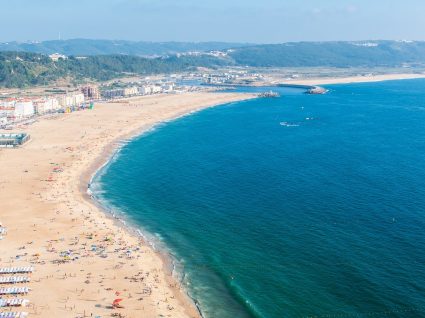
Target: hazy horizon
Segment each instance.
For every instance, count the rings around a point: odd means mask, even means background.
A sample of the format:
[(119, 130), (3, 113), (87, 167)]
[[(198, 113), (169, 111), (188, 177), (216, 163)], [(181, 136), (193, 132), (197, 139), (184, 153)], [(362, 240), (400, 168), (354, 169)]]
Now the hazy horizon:
[(28, 0), (16, 0), (2, 4), (3, 17), (0, 21), (0, 42), (21, 42), (66, 39), (96, 39), (159, 42), (232, 42), (256, 44), (313, 41), (341, 41), (386, 40), (425, 40), (425, 35), (421, 32), (425, 27), (425, 20), (421, 17), (425, 9), (425, 2), (418, 0), (407, 0), (402, 3), (396, 0), (377, 1), (373, 2), (365, 0), (330, 0), (325, 3), (319, 3), (313, 0), (265, 0), (261, 2), (237, 0), (230, 1), (220, 0), (199, 2), (194, 0), (181, 0), (177, 3), (170, 0), (93, 0), (89, 2), (81, 0), (66, 1), (40, 0), (36, 2)]
[(137, 40), (116, 39), (100, 38), (85, 38), (77, 37), (75, 38), (47, 39), (41, 40), (18, 40), (0, 41), (0, 43), (21, 43), (30, 44), (46, 42), (61, 41), (73, 41), (77, 40), (90, 41), (124, 41), (129, 42), (162, 43), (220, 43), (256, 45), (271, 45), (275, 44), (296, 43), (315, 43), (338, 42), (374, 42), (385, 41), (408, 42), (412, 41), (415, 42), (425, 42), (425, 40), (399, 39), (370, 39), (348, 40), (326, 40), (322, 41), (318, 40), (306, 40), (294, 41), (272, 42), (254, 42), (232, 41), (209, 40), (203, 41), (176, 41), (172, 40), (168, 41), (163, 41)]

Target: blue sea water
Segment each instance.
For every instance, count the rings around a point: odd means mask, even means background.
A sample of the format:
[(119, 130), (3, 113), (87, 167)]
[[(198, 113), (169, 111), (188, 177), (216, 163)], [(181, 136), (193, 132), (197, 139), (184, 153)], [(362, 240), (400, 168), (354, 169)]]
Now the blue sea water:
[(96, 178), (94, 189), (102, 202), (125, 215), (130, 221), (149, 233), (170, 252), (184, 274), (182, 279), (190, 295), (196, 299), (206, 318), (264, 317), (425, 317), (425, 80), (411, 80), (329, 86), (330, 94), (314, 96), (286, 90), (281, 98), (251, 100), (208, 109), (163, 125), (135, 139), (121, 150), (118, 157)]

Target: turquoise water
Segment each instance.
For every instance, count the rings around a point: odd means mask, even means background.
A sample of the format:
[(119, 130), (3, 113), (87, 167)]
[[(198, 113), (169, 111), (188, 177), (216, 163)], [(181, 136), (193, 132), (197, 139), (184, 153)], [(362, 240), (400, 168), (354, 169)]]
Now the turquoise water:
[(294, 92), (277, 99), (260, 99), (225, 105), (200, 112), (160, 126), (123, 147), (119, 155), (98, 178), (94, 187), (103, 203), (124, 214), (131, 221), (153, 235), (158, 242), (170, 251), (185, 274), (183, 280), (192, 296), (196, 298), (205, 318), (250, 317), (425, 317), (425, 80), (412, 80), (330, 86), (331, 91), (328, 95), (312, 96)]

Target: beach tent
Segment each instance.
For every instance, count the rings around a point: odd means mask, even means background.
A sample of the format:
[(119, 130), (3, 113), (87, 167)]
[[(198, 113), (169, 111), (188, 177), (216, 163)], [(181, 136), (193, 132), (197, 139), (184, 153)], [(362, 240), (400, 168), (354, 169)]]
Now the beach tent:
[(115, 299), (112, 304), (113, 307), (115, 308), (119, 308), (121, 307), (120, 304), (123, 300), (124, 299)]
[(0, 268), (0, 274), (8, 274), (25, 273), (31, 273), (34, 271), (34, 267), (30, 266), (28, 267), (8, 267)]
[(24, 312), (3, 312), (1, 313), (0, 314), (0, 318), (23, 318), (28, 317), (28, 313)]
[(28, 277), (19, 276), (17, 277), (13, 276), (11, 277), (0, 277), (0, 284), (11, 284), (22, 283), (26, 283), (30, 281), (30, 278)]

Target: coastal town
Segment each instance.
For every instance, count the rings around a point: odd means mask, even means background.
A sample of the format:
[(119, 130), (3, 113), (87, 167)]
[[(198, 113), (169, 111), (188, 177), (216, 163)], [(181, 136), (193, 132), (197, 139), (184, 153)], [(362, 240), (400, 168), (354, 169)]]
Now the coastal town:
[(178, 93), (174, 83), (167, 83), (165, 84), (159, 84), (132, 86), (120, 88), (108, 89), (100, 91), (98, 85), (84, 85), (77, 89), (68, 92), (63, 90), (47, 95), (41, 96), (30, 96), (20, 97), (17, 93), (17, 96), (0, 98), (0, 129), (11, 130), (15, 126), (19, 124), (28, 124), (33, 119), (38, 116), (59, 113), (68, 113), (80, 110), (93, 108), (95, 102), (111, 100), (130, 97), (151, 95), (155, 94)]
[[(153, 78), (149, 77), (142, 77), (118, 80), (106, 82), (83, 84), (76, 86), (57, 87), (53, 86), (42, 90), (33, 91), (19, 90), (12, 92), (0, 91), (0, 129), (8, 131), (31, 124), (38, 118), (42, 116), (51, 116), (59, 114), (64, 114), (93, 108), (97, 102), (114, 102), (133, 97), (163, 94), (181, 94), (187, 92), (211, 90), (231, 89), (240, 86), (279, 86), (283, 81), (287, 82), (299, 78), (298, 74), (287, 74), (285, 78), (275, 79), (268, 74), (262, 74), (255, 71), (235, 68), (217, 70), (206, 70), (195, 72), (157, 76)], [(49, 57), (55, 61), (68, 58), (60, 54), (53, 54)], [(0, 147), (11, 146), (11, 142), (0, 137)]]
[[(282, 86), (304, 88), (312, 94), (321, 94), (326, 91), (312, 84), (316, 82), (326, 80), (319, 69), (316, 74), (310, 70), (308, 74), (300, 70), (296, 71), (279, 69), (263, 71), (236, 67), (213, 70), (203, 70), (178, 74), (161, 75), (153, 77), (129, 77), (107, 82), (88, 83), (75, 86), (70, 85), (54, 86), (35, 91), (30, 90), (0, 91), (0, 129), (11, 130), (18, 125), (25, 125), (40, 116), (71, 112), (93, 108), (96, 102), (112, 102), (122, 99), (140, 96), (147, 96), (161, 94), (179, 94), (192, 91), (232, 89), (238, 87), (264, 87)], [(361, 73), (355, 75), (362, 79), (374, 78), (374, 74)], [(67, 59), (65, 55), (53, 54), (49, 56), (52, 60)], [(352, 74), (341, 73), (338, 78)], [(309, 85), (298, 86), (304, 82)]]
[[(99, 103), (119, 103), (133, 98), (163, 95), (183, 94), (188, 92), (231, 91), (241, 87), (264, 87), (265, 91), (257, 93), (257, 97), (277, 97), (281, 95), (273, 91), (273, 87), (285, 87), (302, 89), (308, 94), (324, 94), (329, 91), (316, 83), (331, 84), (337, 82), (364, 82), (394, 78), (412, 78), (425, 76), (420, 74), (376, 74), (368, 73), (363, 69), (358, 69), (347, 71), (335, 71), (328, 70), (325, 74), (322, 69), (314, 70), (271, 69), (265, 70), (260, 70), (253, 68), (230, 67), (219, 69), (205, 69), (194, 72), (186, 72), (178, 74), (168, 74), (140, 77), (125, 77), (111, 81), (84, 83), (77, 85), (65, 84), (14, 90), (0, 90), (0, 148), (12, 148), (22, 145), (32, 138), (25, 131), (27, 126), (32, 124), (41, 118), (47, 118), (84, 110), (92, 110)], [(49, 56), (51, 60), (66, 59), (66, 55), (54, 54)]]

